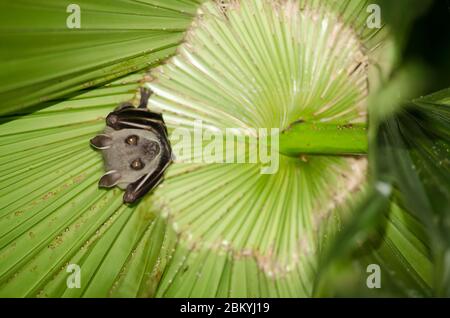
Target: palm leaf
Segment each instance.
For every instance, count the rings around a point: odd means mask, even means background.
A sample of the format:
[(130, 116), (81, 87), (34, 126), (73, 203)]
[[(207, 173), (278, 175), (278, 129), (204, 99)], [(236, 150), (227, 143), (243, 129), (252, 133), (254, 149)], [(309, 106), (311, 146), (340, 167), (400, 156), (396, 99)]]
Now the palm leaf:
[(77, 30), (69, 29), (65, 23), (69, 15), (66, 11), (68, 3), (52, 0), (38, 4), (34, 1), (4, 2), (0, 4), (1, 19), (0, 30), (0, 41), (7, 44), (8, 48), (0, 53), (0, 95), (2, 99), (9, 101), (0, 107), (0, 114), (10, 113), (90, 87), (95, 86), (155, 64), (173, 53), (177, 44), (181, 41), (184, 31), (189, 24), (199, 2), (194, 0), (142, 1), (117, 1), (113, 4), (109, 1), (78, 1), (81, 11), (81, 29)]
[[(299, 120), (319, 125), (329, 123), (337, 125), (364, 123), (367, 92), (365, 69), (368, 62), (365, 56), (372, 46), (374, 37), (381, 37), (382, 32), (364, 33), (364, 18), (349, 24), (361, 33), (362, 38), (351, 38), (347, 23), (339, 24), (334, 12), (354, 17), (364, 9), (364, 2), (343, 6), (318, 7), (312, 2), (231, 1), (224, 7), (211, 3), (205, 4), (176, 55), (167, 64), (152, 71), (148, 86), (154, 93), (149, 102), (149, 108), (162, 111), (169, 126), (194, 130), (193, 121), (201, 118), (207, 131), (223, 130), (233, 126), (238, 136), (248, 137), (254, 127), (274, 127), (284, 130)], [(277, 296), (311, 296), (318, 251), (328, 232), (320, 230), (328, 222), (330, 227), (339, 227), (340, 211), (353, 192), (360, 190), (365, 180), (365, 158), (360, 159), (318, 156), (300, 159), (281, 158), (277, 175), (262, 176), (258, 165), (199, 165), (183, 163), (184, 157), (178, 159), (180, 167), (173, 167), (164, 185), (153, 196), (174, 227), (180, 238), (173, 259), (168, 265), (157, 292), (157, 296), (228, 296), (232, 297)], [(314, 18), (324, 16), (328, 23), (314, 23)], [(318, 47), (324, 50), (323, 55), (316, 56)], [(368, 46), (360, 50), (361, 41)]]
[[(449, 102), (449, 89), (406, 103), (400, 100), (390, 109), (397, 109), (397, 113), (387, 115), (378, 128), (376, 141), (374, 145), (374, 186), (379, 191), (373, 191), (356, 212), (349, 223), (331, 246), (323, 265), (329, 267), (343, 266), (338, 262), (346, 262), (344, 255), (356, 250), (361, 251), (361, 244), (366, 250), (372, 250), (371, 255), (359, 260), (366, 264), (383, 264), (386, 274), (391, 277), (390, 281), (398, 283), (396, 295), (411, 296), (448, 296), (448, 264), (445, 258), (448, 248), (448, 240), (445, 220), (449, 209), (448, 205), (450, 193), (448, 152)], [(390, 91), (398, 95), (406, 94), (413, 87), (417, 87), (417, 83), (411, 76), (410, 85), (404, 85), (402, 89), (393, 90), (400, 82), (394, 80), (376, 100), (385, 99)], [(394, 202), (390, 209), (386, 209), (391, 192), (386, 190), (394, 188)], [(318, 287), (321, 292), (327, 282), (326, 280)]]
[[(80, 295), (91, 296), (108, 295), (113, 284), (126, 286), (116, 293), (126, 296), (148, 295), (151, 291), (150, 287), (158, 277), (150, 277), (143, 274), (148, 267), (152, 268), (158, 261), (159, 250), (166, 238), (164, 223), (155, 217), (154, 212), (141, 208), (133, 209), (124, 207), (116, 192), (104, 192), (97, 189), (96, 183), (101, 173), (102, 166), (98, 156), (89, 149), (87, 140), (103, 126), (98, 118), (105, 115), (116, 104), (133, 96), (141, 77), (132, 77), (110, 84), (103, 88), (81, 94), (67, 101), (60, 102), (20, 119), (9, 121), (1, 126), (2, 169), (4, 173), (1, 180), (1, 226), (2, 230), (1, 247), (1, 296), (71, 296)], [(86, 280), (83, 289), (70, 290), (66, 288), (66, 268), (69, 263), (80, 264)], [(135, 255), (145, 255), (146, 262), (139, 262), (137, 267), (132, 265)], [(125, 283), (125, 277), (138, 283), (130, 288)], [(103, 269), (109, 274), (103, 276)], [(147, 248), (150, 241), (151, 249)]]
[[(446, 257), (449, 248), (448, 225), (446, 221), (448, 218), (450, 193), (449, 138), (449, 101), (450, 93), (449, 89), (415, 100), (409, 108), (394, 118), (388, 120), (381, 130), (379, 154), (392, 164), (383, 166), (379, 174), (388, 173), (393, 177), (394, 183), (401, 192), (400, 196), (404, 206), (420, 220), (426, 227), (432, 250), (432, 255), (435, 262), (433, 287), (438, 296), (449, 296), (448, 261)], [(394, 162), (396, 168), (392, 169)]]
[[(0, 78), (2, 96), (12, 102), (2, 109), (0, 132), (0, 163), (4, 173), (0, 180), (0, 296), (85, 297), (207, 296), (232, 297), (295, 297), (312, 295), (317, 275), (319, 257), (342, 227), (352, 207), (367, 203), (378, 211), (377, 200), (385, 207), (387, 199), (366, 185), (366, 158), (333, 156), (328, 144), (320, 156), (298, 156), (296, 151), (280, 157), (278, 174), (261, 175), (262, 164), (228, 164), (190, 163), (188, 155), (179, 156), (159, 188), (136, 206), (122, 206), (120, 190), (106, 191), (97, 189), (97, 181), (103, 170), (100, 156), (89, 148), (88, 140), (104, 128), (104, 117), (120, 102), (132, 99), (142, 82), (154, 92), (148, 104), (150, 109), (162, 112), (171, 132), (180, 127), (194, 133), (193, 121), (202, 119), (205, 133), (234, 127), (234, 135), (246, 139), (255, 128), (279, 128), (290, 143), (289, 132), (295, 122), (307, 123), (312, 127), (327, 125), (362, 127), (345, 137), (342, 147), (351, 147), (355, 137), (359, 140), (358, 153), (364, 152), (368, 92), (381, 84), (392, 69), (392, 54), (383, 54), (392, 43), (386, 30), (365, 28), (368, 1), (209, 1), (202, 6), (183, 41), (183, 32), (189, 24), (200, 1), (146, 1), (84, 4), (87, 32), (70, 32), (59, 25), (60, 5), (52, 2), (46, 8), (48, 25), (35, 34), (24, 31), (30, 26), (18, 25), (14, 31), (18, 37), (9, 36), (8, 42), (21, 43), (31, 35), (34, 49), (27, 57), (5, 59), (2, 69), (32, 69), (11, 79)], [(425, 295), (430, 285), (428, 250), (420, 222), (400, 203), (392, 205), (391, 214), (383, 219), (388, 225), (385, 243), (368, 256), (399, 272), (407, 268), (413, 275), (395, 275), (400, 285), (404, 282)], [(174, 53), (179, 42), (175, 56), (149, 74), (139, 73), (90, 90), (84, 90), (69, 98), (41, 103), (145, 68)], [(68, 264), (81, 266), (82, 280), (81, 289), (67, 289)], [(57, 28), (53, 49), (39, 49), (38, 43), (52, 32), (47, 28)], [(445, 116), (437, 110), (435, 117), (445, 122)], [(229, 146), (225, 144), (220, 155), (230, 152)], [(20, 4), (10, 4), (9, 10), (20, 9)], [(33, 14), (34, 6), (28, 4), (27, 14)], [(423, 100), (421, 106), (437, 103)], [(42, 57), (40, 65), (36, 66), (37, 56)]]

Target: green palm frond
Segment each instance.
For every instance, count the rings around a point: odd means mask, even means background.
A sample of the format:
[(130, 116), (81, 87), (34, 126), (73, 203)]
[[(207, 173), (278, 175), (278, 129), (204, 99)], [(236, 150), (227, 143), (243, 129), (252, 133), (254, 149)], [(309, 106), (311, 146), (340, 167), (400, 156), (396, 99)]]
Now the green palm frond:
[[(449, 291), (448, 261), (446, 256), (449, 250), (449, 232), (448, 223), (450, 207), (450, 141), (449, 137), (450, 117), (450, 89), (446, 90), (415, 100), (407, 109), (395, 117), (390, 119), (382, 126), (380, 136), (380, 144), (378, 153), (386, 163), (380, 169), (381, 178), (387, 178), (386, 175), (393, 179), (393, 183), (399, 189), (402, 205), (425, 225), (430, 242), (432, 255), (435, 262), (433, 285), (438, 296), (449, 296)], [(394, 161), (397, 169), (392, 169)]]
[(8, 104), (1, 106), (0, 114), (10, 113), (84, 89), (95, 86), (158, 63), (172, 54), (183, 37), (183, 33), (190, 23), (200, 0), (134, 1), (119, 0), (114, 2), (108, 1), (76, 1), (81, 10), (81, 30), (69, 29), (65, 23), (70, 14), (65, 11), (71, 2), (53, 0), (39, 3), (35, 1), (1, 2), (0, 7), (2, 18), (0, 24), (0, 41), (7, 44), (7, 49), (0, 51), (0, 67), (2, 71), (0, 75), (0, 95), (3, 100), (8, 100)]
[[(87, 92), (69, 100), (58, 103), (20, 119), (9, 121), (1, 126), (2, 169), (1, 194), (1, 296), (71, 296), (73, 292), (83, 295), (107, 295), (114, 281), (127, 274), (126, 265), (132, 269), (135, 275), (146, 270), (141, 267), (152, 266), (158, 261), (154, 255), (165, 238), (165, 229), (152, 211), (145, 209), (131, 209), (124, 206), (115, 192), (99, 191), (96, 184), (101, 173), (102, 165), (99, 158), (88, 146), (89, 138), (103, 127), (100, 119), (116, 104), (133, 96), (138, 85), (136, 75), (93, 91)], [(82, 265), (87, 281), (93, 282), (107, 278), (108, 283), (87, 285), (83, 290), (65, 288), (66, 270), (68, 262)], [(139, 263), (140, 269), (127, 264), (131, 261), (133, 253), (148, 256), (148, 262)], [(151, 278), (143, 275), (134, 279), (151, 286)], [(139, 290), (121, 290), (128, 296), (139, 296)], [(108, 275), (103, 275), (101, 266), (107, 266)], [(150, 241), (152, 248), (142, 251)], [(149, 293), (148, 289), (140, 292)]]
[[(393, 28), (367, 29), (368, 1), (269, 0), (223, 1), (180, 0), (78, 1), (82, 10), (82, 30), (68, 30), (65, 25), (67, 2), (49, 1), (43, 4), (27, 1), (0, 5), (4, 18), (0, 25), (0, 37), (11, 49), (0, 52), (0, 96), (9, 102), (0, 108), (0, 297), (305, 297), (332, 293), (338, 276), (329, 277), (337, 260), (345, 256), (364, 274), (366, 264), (380, 263), (392, 279), (393, 295), (430, 296), (437, 289), (447, 294), (448, 209), (449, 90), (414, 101), (411, 108), (403, 108), (403, 99), (422, 86), (401, 73), (394, 82), (389, 78), (402, 49)], [(125, 100), (137, 103), (140, 86), (152, 89), (148, 108), (163, 113), (174, 147), (181, 143), (176, 129), (184, 128), (194, 137), (196, 121), (202, 120), (202, 134), (210, 135), (199, 146), (188, 141), (190, 153), (179, 154), (160, 186), (137, 205), (125, 206), (119, 190), (99, 190), (97, 183), (103, 172), (102, 157), (89, 147), (89, 139), (104, 129), (105, 116)], [(227, 128), (247, 147), (257, 128), (280, 130), (280, 155), (276, 174), (261, 174), (267, 163), (206, 163), (197, 147), (207, 145)], [(69, 289), (66, 283), (70, 263), (81, 267), (81, 288)], [(215, 155), (228, 160), (234, 146), (223, 141)], [(256, 154), (246, 147), (245, 160)], [(427, 220), (429, 210), (434, 212), (434, 221)], [(25, 15), (19, 22), (12, 21), (20, 13)], [(390, 98), (399, 91), (402, 99)], [(370, 127), (367, 123), (368, 113), (372, 113)], [(378, 101), (386, 107), (373, 107)], [(26, 42), (28, 50), (19, 49)]]
[[(448, 263), (444, 255), (448, 252), (448, 232), (447, 225), (450, 197), (449, 134), (449, 104), (450, 91), (447, 89), (431, 95), (417, 99), (405, 105), (393, 106), (397, 113), (388, 115), (379, 127), (373, 151), (374, 173), (373, 183), (376, 188), (354, 213), (354, 217), (332, 245), (324, 262), (324, 266), (338, 266), (349, 252), (361, 251), (360, 245), (364, 243), (363, 248), (374, 250), (368, 259), (375, 260), (377, 264), (382, 264), (386, 272), (397, 285), (397, 294), (408, 296), (448, 296)], [(384, 193), (386, 189), (394, 189), (392, 206), (386, 209), (392, 192)], [(395, 81), (391, 85), (398, 88), (399, 82)], [(396, 89), (395, 94), (402, 94), (402, 89)], [(370, 264), (367, 258), (361, 261)], [(387, 97), (385, 92), (379, 96)], [(387, 92), (393, 89), (388, 87)]]
[[(323, 8), (309, 2), (230, 1), (224, 7), (210, 2), (204, 5), (175, 57), (151, 72), (151, 80), (147, 85), (154, 93), (149, 102), (149, 108), (162, 111), (170, 128), (182, 127), (193, 130), (194, 120), (202, 119), (206, 130), (215, 131), (234, 126), (237, 136), (249, 137), (253, 128), (260, 127), (286, 129), (294, 122), (346, 124), (364, 123), (366, 114), (368, 53), (373, 43), (369, 42), (378, 31), (363, 35), (363, 18), (350, 24), (341, 23), (334, 14), (339, 12), (342, 16), (359, 14), (364, 5)], [(174, 255), (182, 255), (170, 264), (158, 290), (157, 296), (271, 296), (264, 291), (265, 280), (273, 280), (275, 284), (287, 284), (278, 290), (277, 296), (307, 296), (311, 294), (319, 246), (326, 235), (321, 231), (322, 223), (339, 223), (338, 208), (364, 186), (366, 159), (332, 157), (281, 158), (277, 175), (261, 176), (259, 165), (188, 165), (179, 157), (180, 168), (173, 167), (165, 184), (153, 195), (181, 238)], [(210, 264), (219, 254), (224, 258), (220, 266)], [(210, 283), (193, 285), (192, 280), (201, 278)], [(315, 18), (327, 16), (326, 23), (315, 23)], [(352, 36), (353, 26), (362, 37)], [(254, 282), (247, 286), (243, 282)]]

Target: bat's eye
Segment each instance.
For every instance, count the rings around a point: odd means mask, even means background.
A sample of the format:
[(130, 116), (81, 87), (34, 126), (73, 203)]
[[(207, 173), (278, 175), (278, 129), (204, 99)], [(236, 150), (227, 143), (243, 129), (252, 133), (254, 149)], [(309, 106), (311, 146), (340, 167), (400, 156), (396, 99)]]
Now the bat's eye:
[(132, 161), (131, 165), (130, 165), (133, 170), (142, 170), (145, 166), (145, 164), (143, 163), (141, 159), (137, 159), (133, 161)]
[(130, 135), (132, 136), (128, 136), (125, 140), (125, 141), (128, 145), (132, 145), (134, 146), (138, 144), (139, 138), (139, 137), (135, 135)]

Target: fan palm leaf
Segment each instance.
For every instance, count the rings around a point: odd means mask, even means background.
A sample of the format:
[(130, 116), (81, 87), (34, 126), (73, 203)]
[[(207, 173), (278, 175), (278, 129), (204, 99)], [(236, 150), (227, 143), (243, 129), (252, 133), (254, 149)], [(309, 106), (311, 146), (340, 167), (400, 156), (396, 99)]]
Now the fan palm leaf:
[(65, 24), (71, 11), (67, 12), (68, 3), (53, 0), (38, 4), (34, 1), (1, 2), (2, 21), (0, 25), (0, 34), (2, 43), (8, 43), (7, 49), (0, 52), (0, 66), (2, 70), (0, 77), (0, 95), (3, 100), (8, 100), (7, 104), (2, 106), (0, 110), (2, 114), (19, 110), (75, 92), (89, 87), (93, 87), (157, 63), (173, 53), (177, 44), (182, 40), (183, 33), (189, 24), (200, 1), (182, 1), (178, 0), (158, 1), (117, 1), (113, 4), (108, 1), (76, 1), (80, 10), (81, 30), (71, 29)]
[[(432, 285), (430, 251), (420, 219), (409, 211), (401, 199), (390, 203), (390, 196), (375, 187), (377, 183), (367, 178), (367, 136), (368, 96), (385, 82), (392, 66), (396, 48), (386, 29), (367, 29), (367, 1), (207, 1), (197, 9), (201, 1), (145, 1), (97, 2), (83, 3), (87, 31), (59, 30), (60, 3), (51, 2), (43, 8), (49, 25), (30, 33), (25, 22), (13, 30), (17, 37), (3, 33), (8, 42), (20, 45), (28, 36), (35, 44), (53, 33), (55, 43), (47, 49), (33, 44), (35, 50), (13, 59), (9, 54), (1, 67), (8, 71), (18, 66), (29, 71), (0, 79), (2, 97), (11, 101), (2, 111), (0, 138), (0, 162), (3, 174), (0, 181), (0, 296), (29, 297), (296, 297), (313, 295), (322, 254), (333, 244), (336, 233), (358, 233), (374, 219), (387, 225), (379, 234), (362, 263), (375, 260), (395, 272), (407, 269), (407, 273), (395, 275), (402, 287), (412, 288), (415, 294), (428, 295)], [(180, 127), (195, 136), (195, 123), (202, 120), (202, 134), (210, 135), (197, 145), (189, 143), (188, 152), (179, 154), (161, 186), (137, 205), (123, 206), (119, 190), (98, 190), (97, 183), (103, 171), (102, 158), (89, 147), (89, 139), (103, 129), (105, 116), (118, 104), (128, 100), (137, 101), (142, 85), (153, 91), (147, 107), (163, 113), (174, 146), (183, 145), (176, 133)], [(258, 128), (277, 129), (282, 133), (280, 148), (289, 151), (279, 157), (276, 174), (261, 174), (265, 162), (228, 164), (204, 162), (201, 150), (222, 137), (214, 134), (228, 128), (245, 146)], [(343, 136), (338, 150), (334, 139), (305, 151), (311, 145), (292, 142), (299, 136), (314, 136), (316, 129), (326, 136)], [(70, 263), (81, 267), (81, 287), (69, 289), (66, 282)], [(425, 99), (419, 105), (432, 107), (434, 116), (444, 122), (439, 131), (446, 131), (446, 116)], [(234, 147), (223, 140), (222, 146), (214, 154), (227, 160)], [(173, 55), (164, 64), (149, 71), (123, 76), (159, 64), (162, 59)], [(24, 11), (31, 15), (36, 7), (29, 3)], [(19, 10), (21, 4), (10, 4), (9, 10)], [(245, 159), (254, 155), (250, 148), (246, 148)], [(355, 226), (343, 227), (348, 220), (355, 222)], [(337, 239), (345, 247), (349, 241)], [(387, 181), (377, 176), (374, 181)]]

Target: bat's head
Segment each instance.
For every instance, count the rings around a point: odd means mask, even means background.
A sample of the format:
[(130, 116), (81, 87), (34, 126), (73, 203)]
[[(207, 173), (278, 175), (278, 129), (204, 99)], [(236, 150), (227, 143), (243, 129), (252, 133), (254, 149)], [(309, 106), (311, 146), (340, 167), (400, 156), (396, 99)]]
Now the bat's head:
[(133, 203), (155, 188), (162, 181), (165, 171), (172, 161), (171, 147), (167, 135), (167, 131), (161, 115), (153, 113), (143, 109), (127, 108), (109, 114), (107, 120), (107, 127), (104, 132), (91, 140), (91, 145), (95, 148), (102, 151), (106, 173), (99, 181), (99, 186), (103, 188), (111, 188), (117, 186), (126, 190), (124, 197), (124, 203)]
[(153, 132), (145, 130), (133, 129), (126, 129), (116, 131), (108, 127), (104, 133), (91, 140), (91, 144), (96, 148), (102, 150), (104, 158), (107, 174), (103, 176), (100, 182), (100, 186), (108, 188), (116, 186), (126, 189), (128, 185), (137, 181), (142, 177), (157, 170), (161, 157), (161, 143), (157, 135)]

